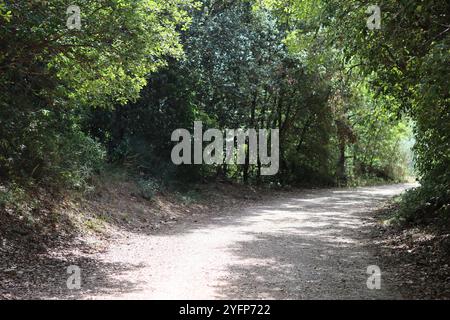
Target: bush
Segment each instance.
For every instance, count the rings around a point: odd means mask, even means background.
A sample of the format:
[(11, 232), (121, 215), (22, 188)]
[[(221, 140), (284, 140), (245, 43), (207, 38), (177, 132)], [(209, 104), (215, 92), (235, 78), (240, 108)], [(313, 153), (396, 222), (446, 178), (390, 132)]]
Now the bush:
[(23, 202), (25, 198), (25, 194), (24, 190), (17, 185), (15, 184), (9, 184), (11, 185), (7, 186), (0, 185), (0, 209), (3, 209), (8, 206), (15, 206), (13, 207), (19, 206), (19, 204)]
[(76, 131), (63, 138), (59, 142), (60, 147), (59, 150), (60, 155), (56, 158), (54, 169), (61, 178), (61, 181), (65, 184), (77, 188), (83, 188), (87, 186), (88, 179), (97, 171), (102, 167), (103, 161), (106, 153), (103, 146), (81, 132)]
[(160, 189), (160, 187), (157, 181), (152, 179), (141, 179), (137, 182), (140, 191), (140, 195), (145, 199), (148, 200), (152, 200), (156, 194)]
[(85, 187), (88, 179), (102, 164), (105, 154), (104, 148), (94, 140), (82, 132), (77, 126), (75, 117), (66, 115), (57, 111), (51, 111), (42, 109), (26, 110), (18, 110), (13, 106), (6, 106), (1, 110), (0, 119), (1, 126), (0, 131), (1, 136), (0, 143), (0, 175), (5, 181), (14, 182), (24, 186), (37, 184), (55, 187), (62, 187), (81, 188)]
[(445, 185), (424, 183), (423, 186), (409, 190), (402, 195), (400, 203), (400, 207), (396, 218), (399, 222), (411, 224), (427, 224), (434, 220), (438, 220), (444, 222), (444, 227), (448, 227), (450, 219), (450, 189)]

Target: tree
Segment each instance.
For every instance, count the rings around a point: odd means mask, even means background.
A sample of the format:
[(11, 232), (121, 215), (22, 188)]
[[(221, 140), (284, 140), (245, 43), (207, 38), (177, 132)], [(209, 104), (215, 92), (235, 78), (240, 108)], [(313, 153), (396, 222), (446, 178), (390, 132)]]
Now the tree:
[[(127, 102), (138, 97), (149, 73), (154, 72), (166, 63), (168, 57), (181, 58), (182, 50), (179, 40), (179, 31), (189, 23), (188, 11), (192, 8), (190, 1), (179, 0), (163, 1), (131, 0), (113, 1), (109, 0), (97, 1), (90, 0), (78, 1), (81, 17), (81, 30), (69, 30), (66, 25), (68, 2), (61, 0), (50, 1), (27, 1), (1, 2), (1, 14), (0, 35), (2, 42), (0, 49), (0, 138), (0, 175), (7, 178), (22, 177), (52, 177), (52, 172), (57, 176), (72, 176), (71, 170), (63, 169), (66, 160), (70, 160), (89, 139), (79, 129), (79, 110), (89, 107), (106, 107)], [(67, 153), (59, 153), (60, 145), (65, 145)]]

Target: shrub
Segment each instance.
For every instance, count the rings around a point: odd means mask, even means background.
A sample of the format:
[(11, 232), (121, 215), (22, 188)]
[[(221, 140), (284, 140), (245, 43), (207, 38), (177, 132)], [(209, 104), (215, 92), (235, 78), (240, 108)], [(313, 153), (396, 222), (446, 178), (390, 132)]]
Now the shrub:
[(156, 194), (160, 189), (160, 187), (157, 181), (152, 179), (141, 179), (137, 182), (140, 193), (140, 194), (144, 199), (148, 200), (152, 200)]

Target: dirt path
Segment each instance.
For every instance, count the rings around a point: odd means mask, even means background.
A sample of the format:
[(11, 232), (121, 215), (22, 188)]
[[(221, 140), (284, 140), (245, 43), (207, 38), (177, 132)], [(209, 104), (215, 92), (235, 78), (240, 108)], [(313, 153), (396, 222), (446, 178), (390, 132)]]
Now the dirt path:
[[(212, 299), (219, 298), (284, 299), (297, 298), (301, 299), (324, 298), (336, 299), (369, 298), (401, 298), (394, 287), (390, 287), (389, 274), (372, 254), (364, 240), (371, 219), (367, 212), (376, 207), (383, 201), (405, 189), (405, 185), (339, 190), (316, 190), (294, 197), (287, 197), (268, 204), (248, 208), (197, 221), (187, 221), (157, 235), (129, 235), (129, 242), (113, 247), (98, 258), (108, 265), (130, 265), (113, 276), (114, 281), (118, 285), (100, 293), (95, 292), (95, 277), (88, 277), (86, 281), (95, 293), (87, 293), (83, 298), (176, 299)], [(369, 265), (379, 265), (382, 271), (382, 290), (369, 290), (366, 284), (367, 276), (366, 272)]]
[[(41, 279), (42, 288), (31, 288), (30, 295), (36, 298), (120, 299), (330, 299), (361, 299), (401, 298), (390, 276), (392, 271), (383, 266), (367, 242), (370, 225), (374, 221), (370, 213), (389, 198), (403, 191), (408, 185), (392, 185), (388, 186), (352, 189), (333, 189), (305, 191), (299, 194), (291, 193), (266, 203), (214, 215), (193, 217), (152, 234), (138, 233), (127, 233), (103, 252), (65, 259), (55, 257), (55, 261), (46, 261), (47, 274), (53, 274), (52, 279)], [(69, 264), (76, 264), (81, 268), (82, 290), (67, 290), (66, 285), (67, 274), (65, 268)], [(368, 277), (366, 273), (368, 265), (378, 265), (382, 272), (381, 290), (368, 290), (366, 283)]]

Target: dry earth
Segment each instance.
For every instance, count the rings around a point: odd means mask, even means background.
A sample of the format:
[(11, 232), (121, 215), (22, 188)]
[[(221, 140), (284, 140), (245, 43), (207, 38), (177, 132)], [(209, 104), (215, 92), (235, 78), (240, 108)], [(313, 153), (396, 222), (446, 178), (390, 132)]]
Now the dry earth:
[[(156, 228), (123, 229), (112, 238), (105, 240), (94, 238), (83, 240), (84, 246), (77, 245), (53, 249), (22, 267), (12, 259), (7, 262), (9, 269), (2, 268), (0, 283), (0, 297), (7, 298), (94, 299), (402, 299), (401, 284), (394, 278), (401, 271), (392, 264), (385, 264), (370, 236), (374, 226), (373, 212), (390, 198), (406, 189), (410, 185), (391, 185), (385, 186), (350, 189), (320, 189), (283, 193), (258, 201), (237, 206), (221, 202), (222, 207), (230, 209), (213, 210), (207, 214), (194, 213), (178, 220), (170, 219)], [(378, 265), (382, 271), (381, 290), (368, 290), (366, 282), (368, 277), (367, 270), (368, 265)], [(78, 265), (81, 270), (81, 289), (69, 290), (65, 283), (69, 276), (66, 271), (69, 265)]]

